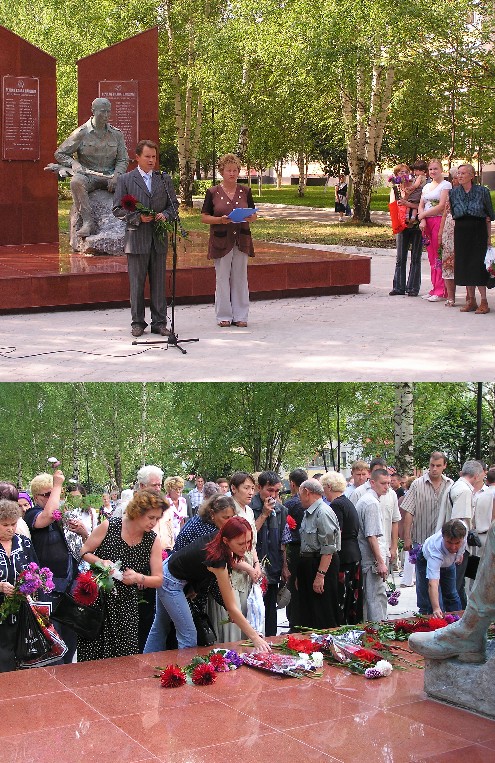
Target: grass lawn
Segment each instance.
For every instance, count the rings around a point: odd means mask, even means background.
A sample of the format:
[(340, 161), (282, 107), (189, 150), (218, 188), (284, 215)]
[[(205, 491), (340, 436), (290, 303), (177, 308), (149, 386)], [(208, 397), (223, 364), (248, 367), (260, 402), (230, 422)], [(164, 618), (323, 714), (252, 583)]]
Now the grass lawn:
[[(334, 190), (331, 188), (326, 191), (323, 186), (310, 186), (306, 188), (304, 197), (297, 196), (297, 186), (283, 186), (279, 189), (272, 185), (262, 185), (262, 196), (258, 195), (258, 187), (255, 183), (252, 187), (252, 191), (255, 203), (268, 203), (327, 208), (334, 208), (335, 200)], [(389, 194), (390, 192), (389, 188), (381, 188), (372, 193), (371, 206), (371, 211), (388, 211)]]
[[(253, 239), (267, 241), (323, 244), (349, 246), (360, 246), (386, 248), (395, 248), (395, 240), (389, 226), (374, 224), (369, 225), (355, 224), (349, 221), (342, 224), (334, 223), (323, 223), (304, 220), (291, 220), (281, 219), (267, 220), (259, 218), (252, 226)], [(207, 232), (209, 228), (200, 222), (200, 210), (182, 210), (180, 214), (185, 228), (189, 231)], [(59, 202), (59, 228), (61, 233), (67, 234), (69, 230), (69, 212), (71, 205), (70, 201), (63, 200)]]
[[(395, 239), (389, 226), (374, 224), (369, 225), (355, 224), (349, 221), (342, 224), (314, 222), (305, 220), (267, 219), (260, 218), (251, 225), (253, 239), (265, 241), (280, 242), (310, 243), (349, 246), (361, 246), (387, 248), (395, 248)], [(190, 231), (198, 231), (207, 232), (208, 226), (201, 223), (199, 210), (193, 210), (181, 211), (180, 215), (185, 228)]]

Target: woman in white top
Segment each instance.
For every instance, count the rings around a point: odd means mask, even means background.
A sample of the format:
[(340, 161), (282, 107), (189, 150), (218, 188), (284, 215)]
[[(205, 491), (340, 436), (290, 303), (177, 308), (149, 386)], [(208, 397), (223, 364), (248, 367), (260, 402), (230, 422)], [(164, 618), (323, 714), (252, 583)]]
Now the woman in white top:
[[(262, 573), (256, 550), (256, 542), (257, 534), (253, 510), (249, 505), (254, 493), (255, 485), (253, 477), (249, 474), (244, 472), (236, 472), (231, 477), (229, 483), (231, 494), (234, 501), (236, 514), (249, 522), (253, 533), (252, 548), (246, 551), (243, 558), (234, 565), (230, 577), (237, 604), (243, 615), (247, 615), (247, 599), (253, 583), (261, 579)], [(245, 637), (237, 624), (230, 622), (224, 623), (228, 618), (227, 612), (217, 604), (213, 605), (209, 604), (208, 610), (211, 619), (213, 620), (218, 642), (229, 642), (238, 641)]]
[(428, 294), (423, 297), (429, 301), (434, 302), (444, 298), (446, 292), (442, 272), (442, 264), (438, 254), (438, 234), (449, 191), (452, 187), (451, 182), (443, 180), (443, 170), (441, 162), (437, 158), (430, 161), (428, 169), (431, 182), (426, 184), (423, 189), (418, 211), (419, 226), (422, 231), (424, 237), (428, 240), (427, 249), (431, 272), (432, 288)]
[(187, 504), (186, 499), (181, 495), (185, 484), (183, 479), (179, 476), (172, 476), (165, 479), (164, 486), (166, 493), (166, 498), (173, 510), (173, 518), (172, 518), (174, 537), (174, 541), (184, 524), (187, 518)]

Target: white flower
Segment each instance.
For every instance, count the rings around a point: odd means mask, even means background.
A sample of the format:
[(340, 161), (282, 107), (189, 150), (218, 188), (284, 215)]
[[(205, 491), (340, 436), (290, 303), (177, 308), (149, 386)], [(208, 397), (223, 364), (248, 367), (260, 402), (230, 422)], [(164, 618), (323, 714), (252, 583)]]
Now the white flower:
[(388, 676), (392, 673), (393, 669), (392, 665), (387, 661), (385, 660), (381, 660), (376, 663), (375, 668), (381, 672), (383, 676)]
[(312, 660), (315, 666), (315, 667), (319, 668), (323, 667), (323, 655), (321, 652), (317, 651), (318, 652), (313, 652), (311, 655)]

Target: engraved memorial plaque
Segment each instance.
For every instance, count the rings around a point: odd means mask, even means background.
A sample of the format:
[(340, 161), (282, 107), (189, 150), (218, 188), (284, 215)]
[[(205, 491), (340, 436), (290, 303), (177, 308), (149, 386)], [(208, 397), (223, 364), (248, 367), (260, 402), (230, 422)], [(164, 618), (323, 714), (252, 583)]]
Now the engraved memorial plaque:
[(112, 106), (111, 124), (119, 129), (123, 132), (126, 146), (128, 152), (130, 157), (134, 157), (136, 146), (138, 142), (138, 80), (122, 81), (99, 81), (99, 97), (108, 99)]
[(39, 97), (39, 78), (31, 77), (4, 75), (2, 82), (2, 112), (3, 152), (2, 156), (4, 160), (38, 160), (40, 156), (40, 120)]

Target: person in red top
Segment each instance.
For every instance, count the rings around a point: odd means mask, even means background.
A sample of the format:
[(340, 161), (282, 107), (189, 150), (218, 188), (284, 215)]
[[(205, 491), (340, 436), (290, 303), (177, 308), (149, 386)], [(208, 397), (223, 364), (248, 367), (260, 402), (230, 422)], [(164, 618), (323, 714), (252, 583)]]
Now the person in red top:
[[(241, 164), (239, 158), (230, 152), (219, 159), (218, 168), (223, 179), (220, 184), (208, 189), (203, 206), (201, 220), (210, 227), (208, 250), (208, 259), (214, 259), (216, 274), (215, 307), (217, 324), (221, 327), (237, 326), (247, 327), (249, 307), (249, 292), (247, 276), (247, 256), (255, 256), (248, 222), (234, 223), (228, 215), (235, 209), (255, 208), (251, 189), (237, 184)], [(257, 218), (254, 212), (247, 220), (253, 221)]]

